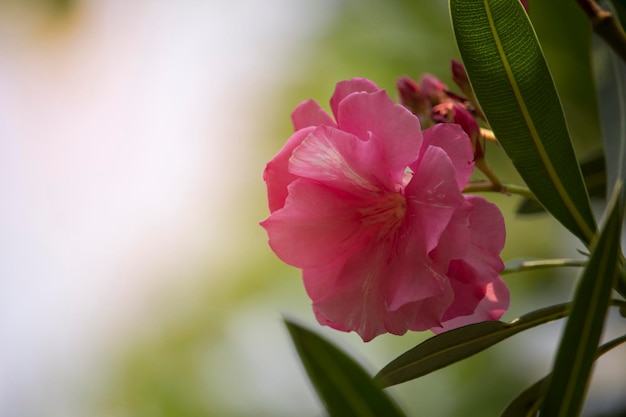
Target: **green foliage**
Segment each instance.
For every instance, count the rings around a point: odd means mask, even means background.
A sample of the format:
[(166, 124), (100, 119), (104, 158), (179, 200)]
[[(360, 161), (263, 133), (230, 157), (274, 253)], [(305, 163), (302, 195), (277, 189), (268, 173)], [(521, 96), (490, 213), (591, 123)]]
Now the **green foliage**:
[(376, 375), (376, 379), (384, 386), (389, 386), (412, 380), (476, 354), (522, 331), (564, 317), (567, 313), (567, 304), (562, 304), (531, 312), (509, 323), (497, 321), (487, 321), (473, 324), (442, 333), (429, 339), (400, 356), (385, 367)]
[(562, 108), (549, 70), (529, 19), (518, 0), (450, 0), (450, 9), (456, 40), (473, 88), (489, 123), (500, 143), (526, 183), (546, 209), (559, 221), (586, 244), (590, 243), (596, 228), (587, 193), (569, 135)]
[[(501, 415), (501, 417), (531, 417), (537, 414), (541, 399), (544, 394), (551, 377), (551, 374), (536, 382), (532, 385), (520, 393), (507, 407)], [(594, 360), (597, 360), (600, 356), (621, 344), (626, 342), (626, 335), (624, 335), (604, 344), (597, 349)]]
[[(580, 165), (586, 187), (590, 197), (594, 197), (603, 199), (606, 198), (607, 178), (605, 159), (603, 152), (594, 152), (581, 161)], [(542, 206), (535, 201), (524, 197), (517, 209), (515, 213), (524, 215), (529, 214), (544, 213), (545, 211)]]
[(391, 399), (378, 387), (363, 368), (341, 350), (321, 337), (291, 321), (285, 320), (286, 324), (299, 355), (313, 385), (324, 403), (327, 411), (331, 417), (374, 417), (379, 416), (392, 417), (404, 415)]
[(577, 288), (571, 312), (560, 343), (547, 390), (540, 412), (542, 416), (560, 416), (564, 417), (578, 415), (582, 407), (593, 363), (610, 302), (611, 290), (619, 272), (620, 240), (623, 211), (620, 182), (615, 189), (604, 226), (599, 236), (592, 246), (592, 255)]
[[(607, 189), (610, 193), (618, 179), (625, 183), (626, 179), (626, 119), (624, 115), (626, 115), (626, 65), (605, 43), (599, 43), (597, 47), (600, 58), (596, 64), (596, 81), (599, 87), (601, 118), (602, 124), (607, 173)], [(626, 189), (622, 189), (623, 197), (626, 193)]]

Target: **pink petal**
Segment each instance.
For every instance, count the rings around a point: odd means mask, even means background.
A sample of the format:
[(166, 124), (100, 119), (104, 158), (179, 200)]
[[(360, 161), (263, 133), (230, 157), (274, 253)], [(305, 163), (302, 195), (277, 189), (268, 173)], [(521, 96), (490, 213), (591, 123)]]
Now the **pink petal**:
[(324, 110), (321, 107), (318, 103), (310, 99), (299, 104), (293, 112), (291, 116), (295, 131), (311, 126), (326, 125), (336, 127), (336, 123), (328, 113)]
[(405, 189), (405, 194), (408, 204), (406, 217), (413, 223), (412, 227), (422, 231), (425, 250), (427, 254), (436, 247), (442, 234), (446, 228), (455, 211), (463, 202), (463, 197), (458, 188), (455, 171), (449, 158), (441, 148), (431, 146), (426, 151), (415, 171), (413, 177)]
[(426, 299), (420, 303), (415, 315), (415, 319), (411, 325), (409, 330), (422, 331), (442, 326), (441, 325), (441, 318), (443, 314), (453, 301), (454, 296), (450, 285), (445, 285), (443, 294), (438, 297), (433, 297)]
[[(473, 279), (469, 279), (469, 275), (465, 274), (466, 280), (461, 280), (451, 279), (450, 283), (454, 293), (454, 301), (445, 312), (441, 320), (447, 321), (462, 316), (473, 316), (478, 305), (485, 296), (487, 285), (480, 282), (480, 280), (470, 268), (465, 271), (473, 275)], [(453, 261), (452, 263), (457, 270), (459, 264), (463, 264), (463, 261)], [(489, 278), (493, 279), (493, 276)]]
[(269, 218), (260, 223), (265, 228), (269, 236), (269, 245), (279, 258), (289, 265), (301, 268), (308, 268), (322, 265), (332, 262), (350, 250), (358, 248), (358, 243), (360, 223), (356, 211), (358, 207), (357, 202), (337, 193), (331, 189), (305, 179), (299, 179), (289, 185), (289, 194), (283, 208), (272, 213)]
[(334, 93), (330, 100), (331, 109), (336, 119), (338, 114), (339, 103), (350, 94), (358, 92), (364, 92), (371, 93), (381, 90), (376, 84), (369, 80), (364, 78), (353, 78), (353, 79), (344, 81), (337, 83)]
[(337, 122), (340, 129), (351, 133), (364, 140), (370, 140), (376, 143), (379, 150), (380, 157), (383, 162), (380, 167), (384, 167), (388, 178), (388, 183), (401, 184), (406, 167), (418, 157), (422, 141), (422, 136), (418, 118), (403, 106), (395, 103), (390, 99), (386, 92), (381, 90), (375, 93), (354, 93), (342, 100), (337, 113)]
[[(405, 256), (404, 259), (397, 259), (389, 266), (385, 283), (386, 297), (389, 310), (394, 311), (408, 304), (427, 299), (440, 297), (444, 294), (446, 285), (448, 287), (447, 279), (443, 273), (437, 270), (437, 265), (426, 261), (419, 262), (411, 261), (411, 256)], [(408, 252), (407, 255), (412, 255), (416, 258), (418, 254)]]
[[(499, 255), (504, 243), (505, 232), (502, 216), (496, 206), (477, 196), (466, 196), (467, 204), (471, 206), (468, 227), (471, 233), (471, 241), (466, 250), (460, 258), (451, 261), (447, 274), (455, 294), (454, 302), (446, 311), (443, 317), (445, 329), (480, 321), (498, 319), (508, 308), (510, 296), (506, 286), (498, 274), (503, 269), (504, 265)], [(448, 232), (453, 235), (461, 230), (453, 229)]]
[[(378, 335), (385, 333), (404, 334), (414, 319), (414, 312), (408, 308), (404, 308), (394, 311), (388, 311), (381, 286), (386, 276), (384, 272), (387, 259), (389, 255), (387, 246), (372, 246), (355, 256), (352, 255), (332, 265), (314, 269), (305, 269), (302, 274), (306, 288), (313, 301), (313, 307), (319, 322), (339, 330), (357, 332), (366, 342)], [(324, 283), (324, 289), (321, 288), (320, 283)]]
[[(420, 159), (423, 158), (423, 154), (428, 146), (435, 146), (443, 149), (451, 160), (456, 172), (456, 177), (459, 189), (465, 188), (474, 170), (473, 154), (471, 140), (460, 126), (451, 124), (436, 124), (423, 132), (424, 142)], [(420, 164), (418, 160), (415, 164)]]
[(376, 192), (381, 190), (381, 182), (375, 178), (374, 167), (380, 165), (375, 144), (368, 141), (363, 141), (351, 134), (326, 126), (321, 126), (311, 132), (293, 152), (289, 165), (289, 171), (295, 175), (320, 181), (327, 185), (352, 193), (365, 192)]
[(506, 236), (506, 231), (504, 219), (498, 207), (481, 196), (465, 196), (466, 201), (470, 203), (474, 206), (470, 216), (470, 227), (472, 230), (472, 241), (475, 246), (482, 248), (493, 253), (499, 254), (504, 247)]
[(463, 316), (459, 316), (443, 322), (441, 328), (430, 329), (438, 333), (473, 323), (490, 320), (499, 320), (509, 307), (510, 299), (510, 295), (507, 287), (499, 276), (498, 279), (487, 285), (484, 290), (484, 296), (479, 303), (472, 315)]
[(295, 181), (298, 177), (288, 172), (289, 161), (293, 151), (305, 138), (315, 128), (311, 127), (297, 131), (293, 134), (274, 158), (267, 164), (263, 173), (263, 178), (267, 186), (268, 201), (270, 212), (273, 212), (283, 207), (288, 194), (287, 187), (291, 182)]
[(444, 265), (448, 265), (452, 259), (461, 258), (466, 254), (471, 243), (471, 231), (469, 227), (469, 217), (473, 207), (470, 203), (466, 202), (456, 209), (446, 229), (440, 238), (437, 247), (429, 253), (429, 257), (437, 263)]

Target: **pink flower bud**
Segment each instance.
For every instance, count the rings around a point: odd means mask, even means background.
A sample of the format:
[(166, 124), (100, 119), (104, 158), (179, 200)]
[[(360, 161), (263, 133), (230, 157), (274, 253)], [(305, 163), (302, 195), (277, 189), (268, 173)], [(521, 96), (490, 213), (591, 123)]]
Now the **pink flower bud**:
[(527, 13), (528, 11), (528, 0), (520, 0), (521, 4), (522, 4), (526, 11)]
[(462, 63), (452, 58), (451, 62), (451, 66), (452, 78), (454, 82), (460, 89), (465, 95), (469, 96), (471, 91), (471, 87), (469, 81), (466, 71)]
[(461, 126), (471, 139), (475, 162), (484, 158), (485, 150), (485, 144), (481, 134), (480, 128), (474, 116), (461, 104), (455, 103), (453, 106), (453, 122)]
[(429, 74), (427, 74), (422, 77), (421, 81), (421, 85), (423, 93), (429, 98), (431, 104), (435, 105), (444, 102), (448, 100), (447, 93), (448, 87), (436, 77)]
[(402, 104), (421, 119), (427, 114), (430, 106), (429, 101), (419, 84), (406, 75), (397, 80), (396, 85), (400, 96), (400, 100)]
[(431, 117), (434, 122), (439, 123), (451, 123), (459, 125), (471, 139), (474, 156), (475, 161), (483, 159), (485, 151), (484, 140), (481, 135), (480, 128), (474, 116), (467, 110), (465, 106), (459, 103), (448, 102), (442, 103), (434, 107), (431, 112)]

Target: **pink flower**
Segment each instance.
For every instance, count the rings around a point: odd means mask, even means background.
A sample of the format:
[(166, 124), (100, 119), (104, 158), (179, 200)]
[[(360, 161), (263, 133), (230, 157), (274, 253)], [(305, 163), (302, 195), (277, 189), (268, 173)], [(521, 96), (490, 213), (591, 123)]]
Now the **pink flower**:
[(338, 83), (330, 103), (335, 120), (311, 99), (301, 103), (292, 114), (295, 132), (276, 156), (268, 163), (264, 173), (271, 215), (261, 223), (268, 233), (270, 246), (281, 260), (303, 270), (303, 280), (319, 323), (344, 331), (356, 331), (366, 342), (383, 333), (403, 334), (408, 330), (431, 330), (438, 332), (473, 322), (500, 318), (509, 305), (508, 290), (499, 275), (503, 265), (499, 255), (505, 240), (504, 222), (498, 208), (481, 197), (467, 197), (461, 193), (473, 170), (471, 141), (459, 126), (441, 123), (421, 133), (418, 118), (404, 107), (395, 103), (369, 79), (354, 79)]

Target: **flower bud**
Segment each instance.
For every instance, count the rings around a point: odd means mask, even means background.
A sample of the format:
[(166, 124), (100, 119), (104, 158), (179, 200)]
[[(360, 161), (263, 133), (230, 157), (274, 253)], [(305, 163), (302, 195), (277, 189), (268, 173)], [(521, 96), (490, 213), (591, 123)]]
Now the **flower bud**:
[(476, 116), (482, 120), (486, 120), (473, 92), (467, 73), (462, 63), (456, 60), (452, 59), (451, 64), (452, 79), (466, 97), (464, 105), (470, 103)]
[(427, 74), (421, 78), (421, 85), (423, 93), (427, 96), (433, 106), (434, 106), (443, 102), (448, 101), (447, 91), (448, 89), (446, 85), (433, 75)]
[(440, 104), (434, 107), (431, 112), (431, 118), (438, 123), (453, 123), (459, 125), (471, 139), (475, 162), (476, 161), (483, 159), (485, 152), (485, 142), (475, 118), (462, 104), (449, 102)]
[(526, 11), (527, 13), (528, 11), (528, 0), (520, 0), (521, 4), (522, 4)]
[(454, 82), (467, 97), (472, 97), (472, 92), (469, 80), (465, 69), (462, 63), (456, 60), (452, 59), (451, 62), (451, 66), (452, 78)]
[(446, 103), (441, 103), (433, 107), (430, 115), (432, 120), (436, 123), (454, 123), (454, 111), (453, 106), (455, 105), (451, 102), (444, 102)]
[(397, 80), (396, 85), (400, 96), (400, 100), (403, 105), (419, 118), (422, 128), (427, 127), (428, 123), (428, 113), (430, 108), (430, 104), (428, 98), (423, 92), (419, 84), (406, 75)]

